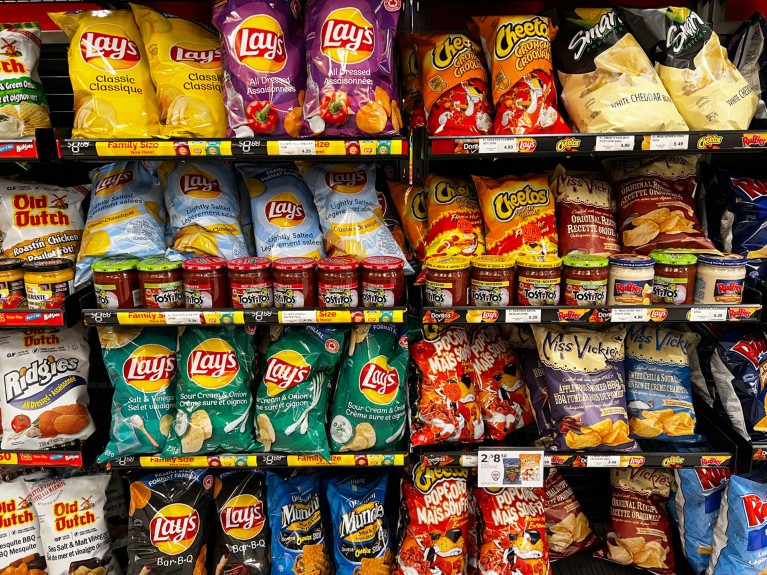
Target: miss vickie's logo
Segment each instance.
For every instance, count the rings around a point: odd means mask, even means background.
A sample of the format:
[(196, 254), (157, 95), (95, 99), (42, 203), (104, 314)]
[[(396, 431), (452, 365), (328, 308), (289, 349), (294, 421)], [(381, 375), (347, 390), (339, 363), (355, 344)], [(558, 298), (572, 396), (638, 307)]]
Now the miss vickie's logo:
[(601, 356), (607, 361), (619, 361), (623, 355), (623, 345), (616, 342), (612, 345), (599, 340), (595, 341), (591, 336), (580, 336), (573, 334), (565, 341), (565, 334), (549, 332), (545, 336), (542, 348), (545, 359), (550, 360), (556, 355), (560, 361), (564, 361), (567, 357), (571, 357), (574, 352), (578, 359), (582, 359), (586, 353), (596, 354)]

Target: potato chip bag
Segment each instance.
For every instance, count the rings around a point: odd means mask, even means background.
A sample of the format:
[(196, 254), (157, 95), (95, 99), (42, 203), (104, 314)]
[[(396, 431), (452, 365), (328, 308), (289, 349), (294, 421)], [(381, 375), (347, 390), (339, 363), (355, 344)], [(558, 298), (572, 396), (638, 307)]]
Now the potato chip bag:
[(313, 135), (343, 136), (399, 135), (402, 123), (394, 71), (395, 35), (401, 7), (401, 0), (345, 0), (334, 2), (319, 0), (308, 0), (305, 11), (305, 23), (307, 66), (306, 98), (304, 102), (304, 115)]
[(526, 385), (538, 431), (541, 437), (549, 437), (553, 433), (545, 372), (539, 358), (535, 339), (529, 326), (515, 324), (510, 326), (509, 341), (518, 359), (522, 372), (522, 377)]
[(145, 328), (119, 327), (99, 328), (99, 338), (105, 366), (114, 390), (109, 444), (97, 460), (101, 463), (129, 455), (161, 453), (170, 432), (176, 395), (176, 345), (177, 329), (157, 327)]
[(549, 18), (536, 15), (519, 16), (481, 16), (472, 18), (477, 27), (490, 71), (493, 100), (496, 112), (493, 131), (495, 135), (550, 133), (570, 133), (570, 129), (562, 119), (557, 109), (556, 87), (551, 52), (551, 39), (554, 35)]
[(728, 58), (727, 51), (720, 43), (718, 35), (694, 12), (685, 7), (671, 7), (656, 9), (644, 9), (620, 7), (616, 10), (644, 50), (654, 61), (659, 76), (689, 128), (693, 130), (743, 130), (748, 128), (755, 113), (759, 98), (750, 85)]
[(427, 190), (423, 186), (417, 185), (402, 184), (398, 182), (388, 181), (387, 185), (400, 218), (406, 236), (416, 258), (422, 262), (425, 258), (425, 238), (428, 230), (427, 215)]
[(49, 13), (50, 18), (65, 32), (70, 41), (68, 52), (70, 77), (74, 94), (74, 106), (75, 114), (72, 133), (72, 138), (150, 138), (162, 135), (159, 120), (156, 95), (141, 35), (130, 10), (96, 10), (55, 13)]
[(108, 164), (90, 172), (92, 194), (77, 260), (76, 287), (88, 283), (92, 277), (91, 267), (95, 260), (106, 257), (127, 255), (143, 259), (152, 256), (163, 256), (165, 251), (164, 226), (166, 215), (161, 188), (143, 162), (131, 161)]
[(588, 449), (599, 451), (632, 451), (637, 449), (636, 443), (629, 436), (626, 408), (626, 391), (624, 375), (624, 342), (627, 328), (621, 326), (613, 327), (599, 331), (578, 327), (532, 325), (541, 363), (546, 373), (548, 395), (554, 429), (554, 441), (550, 449), (557, 451), (570, 451)]
[(565, 558), (575, 553), (594, 547), (600, 540), (592, 530), (588, 519), (583, 512), (582, 508), (571, 487), (559, 470), (555, 468), (550, 468), (545, 481), (545, 518), (548, 535), (549, 554), (552, 561)]
[(424, 241), (426, 258), (437, 256), (451, 256), (458, 255), (470, 257), (485, 254), (485, 240), (482, 224), (482, 215), (474, 184), (457, 178), (442, 177), (435, 174), (428, 174), (423, 181), (427, 191), (426, 202), (428, 228)]
[[(716, 190), (711, 190), (711, 196), (720, 195), (722, 201), (716, 205), (723, 210), (716, 216), (721, 216), (721, 238), (723, 251), (745, 255), (751, 258), (760, 258), (767, 254), (767, 229), (764, 225), (764, 221), (767, 217), (767, 179), (753, 177), (741, 172), (733, 172), (717, 167), (714, 169)], [(709, 226), (709, 237), (714, 237)], [(710, 189), (706, 189), (707, 197)]]
[(274, 259), (289, 257), (306, 257), (317, 259), (325, 258), (325, 253), (319, 219), (312, 195), (298, 170), (294, 166), (284, 165), (267, 166), (243, 163), (238, 163), (236, 167), (241, 192), (247, 194), (249, 199), (249, 210), (256, 223), (254, 227), (257, 255)]
[(554, 197), (549, 188), (547, 176), (541, 174), (521, 177), (509, 176), (499, 179), (477, 176), (472, 176), (476, 186), (486, 231), (485, 240), (487, 253), (493, 255), (520, 255), (524, 254), (543, 255), (557, 255), (557, 246), (558, 240), (555, 213)]
[(0, 85), (0, 139), (15, 139), (34, 135), (37, 128), (51, 128), (50, 111), (37, 70), (41, 44), (41, 32), (39, 23), (0, 24)]
[(162, 457), (169, 457), (224, 452), (246, 452), (255, 448), (252, 420), (254, 408), (251, 388), (253, 379), (254, 337), (243, 327), (228, 326), (205, 329), (180, 328), (178, 333), (177, 360), (176, 412)]
[(637, 468), (629, 468), (610, 470), (611, 493), (610, 520), (607, 527), (606, 545), (595, 552), (594, 556), (622, 564), (646, 569), (657, 575), (673, 575), (675, 566), (672, 534), (669, 519), (665, 508), (673, 478), (667, 469)]
[(88, 188), (84, 186), (64, 187), (0, 178), (0, 233), (4, 255), (8, 257), (35, 260), (62, 257), (74, 260), (78, 252), (85, 222), (80, 208), (83, 201), (88, 196)]
[(222, 77), (221, 50), (218, 35), (213, 28), (136, 4), (130, 4), (142, 37), (149, 64), (152, 80), (156, 89), (162, 137), (191, 138), (221, 138), (226, 135), (225, 124), (226, 113), (222, 96)]
[(42, 575), (48, 572), (46, 568), (45, 550), (40, 539), (40, 527), (38, 515), (33, 505), (28, 501), (31, 484), (29, 478), (22, 476), (2, 483), (2, 494), (0, 494), (0, 504), (3, 510), (3, 521), (0, 525), (0, 541), (6, 554), (0, 562), (0, 570), (9, 574), (25, 572), (34, 575)]
[(173, 233), (173, 242), (171, 248), (181, 253), (184, 258), (207, 255), (222, 257), (228, 260), (248, 256), (248, 251), (241, 225), (239, 197), (233, 172), (224, 164), (217, 162), (162, 161), (158, 170)]
[(651, 62), (616, 12), (611, 9), (583, 8), (568, 9), (559, 8), (559, 29), (553, 45), (555, 64), (563, 90), (562, 99), (578, 132), (628, 132), (687, 131), (687, 126), (653, 67)]
[(221, 34), (221, 53), (224, 75), (224, 99), (228, 115), (228, 137), (251, 138), (255, 136), (298, 137), (302, 130), (302, 106), (306, 72), (304, 43), (299, 24), (287, 1), (217, 0), (214, 4), (212, 21)]

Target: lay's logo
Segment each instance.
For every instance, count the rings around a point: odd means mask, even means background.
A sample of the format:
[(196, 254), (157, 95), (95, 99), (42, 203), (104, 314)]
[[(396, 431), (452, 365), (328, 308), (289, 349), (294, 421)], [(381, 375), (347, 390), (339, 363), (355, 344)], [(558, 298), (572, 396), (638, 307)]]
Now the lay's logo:
[(179, 182), (179, 189), (186, 195), (201, 199), (211, 199), (217, 197), (221, 192), (220, 183), (216, 178), (201, 170), (194, 169), (188, 171), (181, 176)]
[(123, 376), (127, 384), (145, 393), (156, 393), (167, 388), (176, 370), (176, 353), (161, 345), (155, 344), (141, 345), (133, 351), (123, 365)]
[(111, 194), (115, 192), (133, 180), (133, 170), (127, 169), (119, 172), (108, 175), (101, 179), (94, 192), (96, 196), (103, 196)]
[(128, 37), (128, 33), (121, 27), (110, 24), (101, 24), (98, 31), (86, 29), (80, 39), (80, 52), (84, 61), (95, 67), (106, 71), (117, 70), (117, 71), (130, 69), (137, 65), (141, 58), (140, 52), (136, 43)]
[(221, 527), (226, 534), (240, 540), (250, 540), (257, 536), (262, 530), (265, 522), (263, 502), (251, 494), (242, 494), (231, 498), (220, 511), (219, 516)]
[(306, 214), (304, 208), (295, 195), (289, 192), (285, 192), (277, 195), (265, 205), (265, 217), (270, 223), (283, 228), (298, 226), (304, 222)]
[(212, 48), (208, 46), (189, 43), (177, 43), (171, 47), (169, 53), (171, 60), (183, 64), (197, 68), (210, 69), (221, 67), (221, 52), (220, 48)]
[(342, 166), (335, 166), (325, 174), (325, 182), (327, 186), (335, 191), (343, 193), (358, 193), (363, 189), (367, 183), (367, 175), (364, 169), (351, 166), (340, 165)]
[(187, 550), (193, 543), (200, 529), (200, 518), (198, 512), (187, 504), (175, 503), (166, 506), (156, 513), (149, 526), (151, 543), (160, 551), (169, 555), (177, 555)]
[(367, 399), (373, 403), (380, 405), (385, 405), (392, 402), (396, 394), (399, 387), (400, 379), (397, 370), (389, 365), (386, 356), (381, 355), (374, 358), (367, 363), (361, 370), (359, 380), (359, 389)]
[(278, 21), (270, 16), (263, 14), (246, 18), (234, 33), (234, 52), (238, 60), (250, 68), (258, 72), (271, 73), (278, 72), (285, 67), (287, 59), (286, 43), (284, 33)]
[(320, 45), (322, 53), (339, 64), (354, 64), (362, 62), (371, 57), (375, 46), (375, 32), (373, 26), (362, 14), (357, 8), (342, 8), (333, 11), (328, 15), (322, 26)]
[(228, 342), (219, 338), (212, 338), (204, 341), (192, 350), (187, 360), (187, 376), (200, 386), (210, 389), (222, 388), (232, 382), (238, 373), (240, 368), (235, 351)]
[(271, 396), (275, 396), (307, 380), (311, 370), (309, 365), (301, 354), (292, 350), (282, 350), (267, 359), (264, 381), (267, 387), (267, 393)]

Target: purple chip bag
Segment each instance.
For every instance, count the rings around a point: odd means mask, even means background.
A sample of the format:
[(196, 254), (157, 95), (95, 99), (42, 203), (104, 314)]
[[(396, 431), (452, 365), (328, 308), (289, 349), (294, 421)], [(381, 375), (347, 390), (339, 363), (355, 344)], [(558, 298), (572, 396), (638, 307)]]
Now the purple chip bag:
[(261, 135), (281, 137), (296, 137), (301, 135), (302, 119), (299, 95), (305, 84), (305, 63), (304, 40), (298, 28), (299, 24), (287, 1), (225, 0), (214, 4), (213, 23), (222, 35), (222, 54), (224, 98), (228, 112), (228, 137), (249, 138)]
[(305, 25), (307, 68), (307, 81), (304, 114), (312, 133), (333, 136), (384, 135), (397, 135), (402, 125), (394, 74), (394, 40), (402, 0), (307, 0)]
[(587, 449), (599, 451), (634, 451), (638, 446), (628, 435), (624, 353), (625, 327), (613, 327), (599, 331), (584, 328), (534, 325), (533, 330), (541, 362), (544, 367), (554, 433), (554, 439), (550, 449), (565, 451)]
[(551, 436), (553, 432), (546, 380), (545, 370), (540, 362), (538, 352), (533, 335), (528, 326), (512, 325), (509, 340), (517, 356), (521, 367), (524, 380), (529, 393), (534, 415), (539, 434), (543, 437)]

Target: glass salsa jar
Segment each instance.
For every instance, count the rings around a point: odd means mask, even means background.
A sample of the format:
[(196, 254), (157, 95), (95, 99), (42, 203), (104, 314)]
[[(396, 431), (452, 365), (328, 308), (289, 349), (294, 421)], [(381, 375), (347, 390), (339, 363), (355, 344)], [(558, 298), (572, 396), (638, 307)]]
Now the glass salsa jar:
[(276, 308), (292, 308), (317, 307), (316, 269), (316, 261), (310, 258), (302, 257), (290, 257), (275, 260), (272, 265), (274, 288), (274, 303)]
[(101, 259), (92, 265), (93, 279), (97, 306), (102, 309), (131, 309), (141, 306), (141, 294), (139, 289), (138, 274), (136, 267), (139, 263), (138, 258), (120, 257)]
[(607, 305), (650, 305), (652, 300), (655, 260), (649, 256), (630, 254), (617, 254), (609, 256), (609, 277)]
[(608, 277), (608, 258), (603, 256), (583, 254), (569, 254), (562, 257), (564, 290), (564, 305), (573, 306), (602, 306), (606, 304)]
[(362, 262), (362, 303), (365, 308), (385, 308), (405, 306), (404, 291), (404, 260), (396, 257), (386, 256), (373, 256), (365, 258)]
[(746, 274), (746, 257), (734, 254), (702, 254), (698, 256), (694, 298), (693, 303), (710, 304), (741, 304)]
[(63, 258), (51, 258), (42, 260), (28, 261), (23, 264), (25, 288), (29, 309), (59, 308), (63, 306), (65, 298), (73, 292), (74, 272), (74, 261)]
[(227, 308), (229, 304), (229, 294), (226, 271), (227, 261), (219, 257), (206, 256), (185, 260), (182, 265), (184, 280), (184, 296), (186, 308), (198, 309)]
[(247, 308), (270, 307), (274, 306), (272, 272), (271, 268), (272, 262), (268, 258), (248, 256), (234, 259), (227, 262), (229, 289), (230, 287), (231, 303), (233, 308)]
[(163, 309), (184, 308), (184, 301), (182, 261), (172, 261), (164, 257), (154, 257), (140, 261), (137, 266), (142, 307), (152, 309)]
[(355, 308), (359, 306), (360, 273), (359, 268), (359, 262), (356, 258), (349, 256), (329, 257), (319, 260), (317, 267), (318, 298), (320, 307), (333, 308)]
[(0, 258), (0, 308), (7, 309), (21, 307), (26, 301), (26, 297), (23, 266), (25, 261), (20, 258)]
[(468, 305), (469, 277), (470, 258), (462, 256), (443, 256), (426, 259), (425, 288), (427, 306), (440, 307), (463, 306)]
[(516, 273), (517, 283), (516, 304), (520, 306), (559, 306), (561, 290), (561, 271), (562, 261), (559, 257), (551, 255), (522, 255), (517, 258), (516, 262), (517, 268)]
[(513, 305), (514, 297), (515, 256), (483, 255), (472, 258), (471, 265), (469, 296), (470, 305), (502, 307)]
[(652, 304), (689, 304), (693, 302), (695, 285), (697, 257), (693, 254), (670, 252), (655, 250), (649, 254), (655, 261), (655, 270)]

